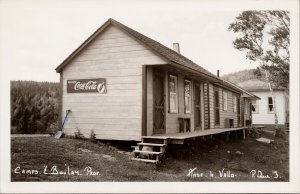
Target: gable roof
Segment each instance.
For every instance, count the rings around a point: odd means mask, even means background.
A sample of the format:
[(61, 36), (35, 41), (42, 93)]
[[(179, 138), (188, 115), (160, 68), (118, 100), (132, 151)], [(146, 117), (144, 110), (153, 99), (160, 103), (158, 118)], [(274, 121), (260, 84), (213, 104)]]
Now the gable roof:
[(55, 69), (57, 73), (61, 72), (64, 67), (82, 50), (95, 38), (107, 27), (110, 25), (113, 25), (117, 27), (133, 37), (144, 44), (156, 53), (170, 62), (176, 63), (189, 68), (206, 75), (218, 81), (222, 80), (216, 76), (195, 63), (182, 55), (165, 46), (154, 40), (128, 27), (124, 25), (117, 21), (110, 18), (98, 29), (87, 39), (73, 52)]
[[(256, 79), (250, 79), (252, 80), (248, 80), (243, 82), (237, 83), (238, 86), (243, 88), (247, 90), (248, 91), (252, 92), (261, 91), (268, 91), (270, 90), (269, 86), (267, 82)], [(273, 85), (273, 90), (284, 90), (283, 88), (275, 87)]]
[(243, 88), (242, 88), (235, 84), (231, 82), (224, 80), (222, 80), (226, 83), (227, 83), (233, 87), (234, 87), (242, 91), (243, 93), (242, 97), (244, 97), (252, 99), (259, 99), (259, 100), (261, 99), (257, 96), (251, 93)]

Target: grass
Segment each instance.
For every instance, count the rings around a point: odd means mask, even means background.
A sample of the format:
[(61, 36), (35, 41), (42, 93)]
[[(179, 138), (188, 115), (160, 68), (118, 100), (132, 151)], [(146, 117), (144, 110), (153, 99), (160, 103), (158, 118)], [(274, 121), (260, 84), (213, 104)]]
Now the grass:
[[(240, 138), (233, 138), (228, 142), (224, 142), (222, 137), (217, 137), (212, 140), (205, 140), (190, 141), (183, 145), (168, 145), (165, 162), (159, 166), (130, 160), (130, 145), (123, 142), (98, 142), (94, 143), (88, 140), (67, 138), (57, 139), (50, 137), (20, 137), (11, 139), (11, 165), (12, 181), (289, 181), (289, 148), (287, 138), (278, 138), (272, 137), (275, 141), (271, 144), (258, 142), (253, 138), (249, 137), (244, 140)], [(69, 174), (52, 175), (43, 173), (46, 166), (48, 174), (54, 166), (58, 171), (67, 172), (69, 166)], [(86, 167), (90, 167), (95, 175), (87, 175)], [(271, 178), (257, 178), (260, 170), (264, 176), (268, 175)], [(226, 176), (234, 176), (233, 178), (229, 177), (219, 176), (222, 169)], [(254, 169), (256, 173), (253, 178), (250, 173)], [(81, 175), (76, 175), (77, 170)], [(243, 154), (236, 154), (237, 151)], [(74, 175), (70, 175), (73, 171)], [(194, 169), (193, 173), (190, 172)]]

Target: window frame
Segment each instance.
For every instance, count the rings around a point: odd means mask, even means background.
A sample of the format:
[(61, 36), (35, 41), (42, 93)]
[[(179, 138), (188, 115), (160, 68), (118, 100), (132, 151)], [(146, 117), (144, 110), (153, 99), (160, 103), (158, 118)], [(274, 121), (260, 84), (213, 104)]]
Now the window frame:
[[(274, 113), (275, 112), (274, 107), (274, 101), (273, 97), (268, 97), (267, 98), (267, 104), (268, 102), (267, 107), (268, 113)], [(269, 99), (271, 98), (272, 100), (272, 105), (273, 107), (271, 112), (269, 109), (269, 105), (270, 107)], [(274, 98), (275, 98), (275, 97), (274, 96)]]
[(258, 100), (252, 100), (251, 106), (252, 106), (256, 107), (255, 108), (255, 111), (252, 110), (252, 107), (251, 107), (252, 113), (253, 114), (258, 114), (259, 112)]
[(225, 91), (223, 91), (223, 110), (226, 111), (228, 110), (228, 93)]
[(233, 112), (237, 112), (237, 96), (233, 94), (233, 98), (232, 96), (233, 102)]
[[(187, 79), (184, 79), (184, 113), (187, 114), (191, 114), (192, 112), (192, 102), (191, 104), (192, 100), (192, 81)], [(187, 96), (185, 91), (186, 83), (189, 83), (189, 96)], [(188, 110), (187, 111), (186, 101), (186, 97), (190, 98), (189, 99), (189, 100), (188, 104), (190, 109)]]
[[(178, 108), (179, 110), (178, 105), (178, 76), (171, 74), (169, 74), (168, 78), (168, 82), (169, 98), (169, 113), (178, 113)], [(171, 96), (175, 96), (176, 97), (174, 101), (175, 101), (175, 105), (176, 109), (171, 109)], [(171, 83), (171, 78), (174, 78), (175, 82), (175, 87), (174, 85), (175, 92), (171, 92), (171, 88), (170, 88), (171, 86), (170, 81)]]

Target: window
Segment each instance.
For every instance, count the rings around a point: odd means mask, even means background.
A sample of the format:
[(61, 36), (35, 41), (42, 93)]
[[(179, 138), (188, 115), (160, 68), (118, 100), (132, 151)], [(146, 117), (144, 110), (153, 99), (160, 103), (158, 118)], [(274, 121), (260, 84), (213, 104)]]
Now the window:
[(273, 112), (274, 110), (274, 105), (273, 98), (272, 97), (268, 97), (268, 112)]
[(187, 80), (185, 80), (184, 83), (184, 88), (185, 94), (184, 92), (185, 102), (185, 113), (191, 113), (191, 81)]
[(170, 75), (169, 78), (169, 105), (170, 113), (177, 113), (178, 111), (178, 103), (177, 92), (178, 94), (177, 89), (177, 77), (172, 75)]
[(233, 112), (237, 112), (237, 98), (234, 94), (233, 97)]
[(220, 112), (219, 108), (220, 110), (219, 103), (219, 93), (218, 91), (214, 91), (214, 105), (215, 113), (214, 111), (215, 115), (214, 114), (215, 125), (216, 125), (220, 124)]
[(252, 102), (252, 106), (251, 107), (252, 113), (258, 113), (258, 104), (257, 100), (253, 100)]
[(226, 92), (223, 92), (223, 110), (227, 110), (228, 106), (227, 99), (228, 101), (228, 97)]

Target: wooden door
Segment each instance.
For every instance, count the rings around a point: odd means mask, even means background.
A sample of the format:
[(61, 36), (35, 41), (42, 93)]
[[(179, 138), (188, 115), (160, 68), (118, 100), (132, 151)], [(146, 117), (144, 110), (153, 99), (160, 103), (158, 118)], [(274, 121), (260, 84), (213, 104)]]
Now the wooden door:
[(165, 134), (165, 104), (164, 85), (164, 72), (160, 71), (161, 70), (154, 69), (153, 72), (153, 110), (154, 108), (153, 115), (153, 134)]
[(201, 130), (202, 128), (201, 110), (201, 88), (199, 83), (195, 83), (194, 86), (194, 118), (195, 130)]

